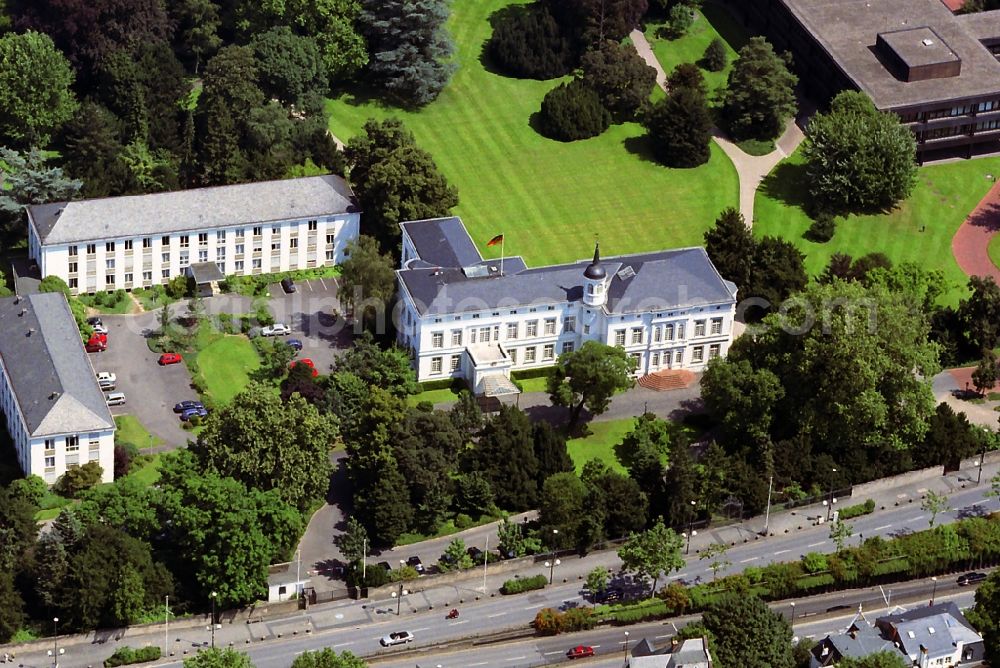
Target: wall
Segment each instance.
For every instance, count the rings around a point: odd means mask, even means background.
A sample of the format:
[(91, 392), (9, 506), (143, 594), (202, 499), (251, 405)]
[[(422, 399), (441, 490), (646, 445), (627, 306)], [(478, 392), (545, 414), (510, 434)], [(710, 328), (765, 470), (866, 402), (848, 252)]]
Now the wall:
[(943, 465), (917, 470), (891, 477), (885, 478), (854, 486), (852, 493), (853, 498), (862, 499), (867, 496), (886, 490), (932, 479), (944, 475)]

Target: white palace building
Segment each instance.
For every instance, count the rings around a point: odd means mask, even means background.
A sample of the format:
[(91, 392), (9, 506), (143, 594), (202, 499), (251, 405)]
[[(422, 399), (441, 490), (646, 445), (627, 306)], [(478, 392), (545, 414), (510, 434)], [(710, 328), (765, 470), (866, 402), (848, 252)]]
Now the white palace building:
[(589, 339), (624, 348), (637, 362), (637, 376), (668, 369), (704, 370), (709, 360), (726, 354), (732, 341), (737, 287), (721, 277), (703, 248), (695, 247), (603, 258), (595, 247), (594, 259), (529, 269), (520, 257), (484, 261), (460, 219), (454, 217), (402, 223), (402, 266), (397, 272), (400, 297), (398, 339), (412, 353), (419, 382), (456, 376), (465, 378), (476, 393), (494, 396), (517, 392), (510, 380), (511, 371), (554, 365), (559, 355), (573, 350)]
[(42, 277), (54, 275), (65, 280), (74, 294), (144, 287), (165, 283), (180, 275), (192, 275), (201, 286), (221, 281), (225, 275), (266, 274), (342, 263), (346, 245), (358, 235), (360, 216), (352, 191), (342, 177), (327, 175), (292, 179), (28, 206), (29, 255), (37, 263)]

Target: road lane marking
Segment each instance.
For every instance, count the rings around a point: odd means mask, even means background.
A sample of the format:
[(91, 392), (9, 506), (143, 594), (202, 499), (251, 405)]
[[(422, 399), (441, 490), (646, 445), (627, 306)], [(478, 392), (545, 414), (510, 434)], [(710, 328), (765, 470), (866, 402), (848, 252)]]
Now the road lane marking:
[(333, 648), (341, 647), (350, 645), (354, 644), (354, 641), (347, 641), (349, 642), (345, 642), (337, 644), (332, 645)]
[(746, 563), (757, 560), (761, 557), (758, 556), (754, 556), (756, 557), (751, 557), (740, 561), (739, 563)]
[(420, 632), (424, 631), (429, 630), (430, 627), (422, 627), (424, 628), (419, 628), (413, 629), (413, 632)]
[(786, 550), (782, 550), (774, 552), (775, 555), (778, 555), (792, 551), (789, 549), (784, 549)]
[(459, 621), (453, 622), (449, 625), (456, 625), (468, 623), (469, 620), (467, 619)]
[(893, 525), (889, 524), (887, 525), (881, 526), (874, 529), (874, 531), (879, 531), (887, 529), (893, 527), (891, 526)]
[(325, 292), (328, 289), (322, 277), (320, 277), (319, 280)]
[(522, 655), (523, 656), (511, 657), (510, 657), (504, 660), (508, 661), (515, 661), (522, 660), (527, 658), (526, 656)]
[(663, 639), (673, 637), (669, 634), (665, 634), (663, 635), (655, 636), (654, 639)]
[[(539, 608), (544, 607), (545, 604), (535, 604), (537, 605), (533, 605), (522, 608), (522, 610), (531, 610)], [(502, 613), (505, 614), (507, 613)]]
[(807, 547), (816, 547), (825, 544), (825, 541), (821, 541), (819, 542), (813, 543), (808, 545)]
[(479, 662), (470, 664), (467, 664), (471, 667), (476, 666), (480, 666), (487, 665), (488, 662), (484, 661), (483, 662)]
[(546, 656), (559, 654), (563, 654), (564, 653), (560, 650), (561, 651), (555, 651), (545, 652), (544, 655)]
[(489, 618), (493, 618), (506, 615), (509, 612), (498, 612), (500, 613), (496, 613), (486, 616)]

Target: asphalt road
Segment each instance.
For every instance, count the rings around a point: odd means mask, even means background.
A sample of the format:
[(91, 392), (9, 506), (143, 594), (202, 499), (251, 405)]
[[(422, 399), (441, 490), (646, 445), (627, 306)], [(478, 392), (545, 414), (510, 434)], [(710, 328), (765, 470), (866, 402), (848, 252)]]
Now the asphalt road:
[[(614, 552), (601, 552), (582, 559), (567, 559), (555, 569), (556, 584), (541, 591), (508, 597), (496, 596), (474, 600), (483, 581), (477, 577), (451, 586), (420, 590), (420, 580), (406, 585), (417, 590), (403, 598), (400, 617), (396, 617), (396, 600), (344, 601), (316, 607), (298, 615), (250, 625), (224, 623), (216, 633), (217, 642), (236, 646), (250, 652), (255, 664), (262, 668), (289, 666), (296, 652), (329, 646), (365, 655), (381, 650), (377, 640), (392, 630), (407, 630), (415, 634), (415, 647), (437, 647), (444, 643), (526, 625), (542, 607), (563, 607), (588, 604), (580, 578), (595, 566), (604, 565), (616, 570), (620, 564)], [(828, 537), (827, 524), (788, 534), (754, 541), (747, 532), (747, 542), (734, 545), (726, 556), (733, 564), (726, 572), (736, 572), (748, 566), (795, 559), (810, 551), (831, 552), (835, 547)], [(928, 519), (917, 503), (906, 503), (851, 522), (855, 535), (851, 542), (876, 535), (887, 536), (927, 528)], [(938, 523), (951, 522), (955, 517), (986, 513), (1000, 508), (997, 500), (982, 498), (989, 487), (985, 485), (958, 491), (949, 498), (954, 510), (938, 515)], [(113, 652), (116, 644), (112, 641), (102, 645), (74, 645), (59, 663), (65, 667), (96, 665)], [(174, 652), (194, 651), (196, 645), (209, 640), (208, 629), (196, 628), (169, 635)], [(708, 565), (692, 553), (683, 569), (669, 578), (692, 581), (712, 577)], [(150, 643), (161, 644), (163, 635), (143, 635), (137, 630), (129, 632), (121, 642), (135, 646)], [(26, 666), (43, 666), (48, 663), (43, 653), (17, 657)], [(448, 607), (460, 607), (461, 617), (449, 622), (444, 617)], [(510, 574), (488, 577), (488, 589), (493, 590)], [(527, 576), (548, 570), (537, 563), (521, 571)], [(938, 592), (944, 592), (954, 577), (940, 579)], [(577, 642), (563, 639), (562, 650)], [(869, 600), (877, 600), (874, 592), (865, 593)], [(912, 585), (927, 588), (929, 581)], [(808, 612), (800, 607), (797, 616)]]

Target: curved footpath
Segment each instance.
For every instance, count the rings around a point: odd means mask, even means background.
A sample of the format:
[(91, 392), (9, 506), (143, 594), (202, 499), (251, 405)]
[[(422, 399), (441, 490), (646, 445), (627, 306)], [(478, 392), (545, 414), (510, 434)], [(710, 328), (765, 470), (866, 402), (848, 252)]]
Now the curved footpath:
[(994, 265), (988, 254), (988, 245), (991, 238), (1000, 231), (1000, 182), (997, 182), (984, 197), (959, 228), (952, 239), (952, 252), (960, 268), (969, 276), (992, 276), (996, 282), (1000, 284), (1000, 269)]

